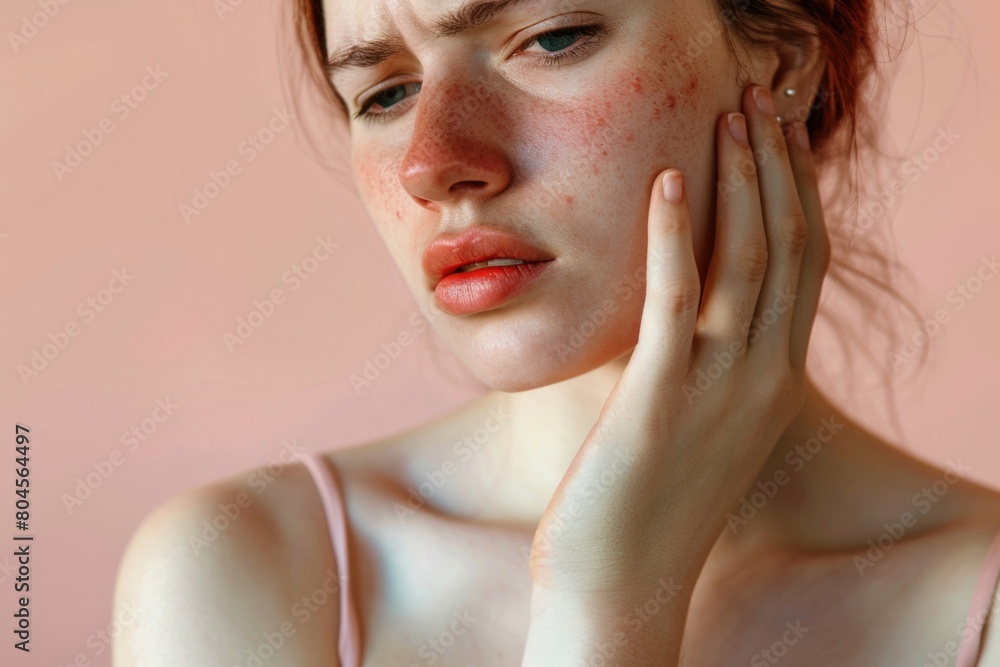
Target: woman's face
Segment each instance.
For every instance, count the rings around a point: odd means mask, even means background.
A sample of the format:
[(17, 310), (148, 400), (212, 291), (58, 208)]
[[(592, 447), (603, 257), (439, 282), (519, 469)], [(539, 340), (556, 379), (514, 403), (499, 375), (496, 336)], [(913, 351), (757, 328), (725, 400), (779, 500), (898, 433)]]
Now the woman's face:
[[(471, 12), (482, 24), (457, 34), (435, 35), (438, 20), (462, 7), (464, 0), (327, 0), (324, 8), (328, 49), (335, 56), (351, 44), (383, 36), (397, 37), (404, 50), (374, 66), (354, 66), (334, 71), (331, 79), (350, 112), (351, 162), (360, 194), (407, 283), (437, 331), (477, 377), (491, 387), (512, 392), (561, 381), (593, 369), (630, 351), (637, 340), (643, 301), (648, 206), (654, 177), (669, 166), (685, 172), (694, 229), (695, 254), (704, 279), (713, 238), (716, 182), (715, 125), (720, 113), (738, 110), (742, 87), (714, 0), (491, 0), (500, 12)], [(552, 258), (525, 289), (512, 298), (458, 315), (435, 298), (435, 278), (426, 274), (421, 260), (433, 238), (477, 225), (510, 232)], [(352, 117), (366, 106), (374, 122)]]

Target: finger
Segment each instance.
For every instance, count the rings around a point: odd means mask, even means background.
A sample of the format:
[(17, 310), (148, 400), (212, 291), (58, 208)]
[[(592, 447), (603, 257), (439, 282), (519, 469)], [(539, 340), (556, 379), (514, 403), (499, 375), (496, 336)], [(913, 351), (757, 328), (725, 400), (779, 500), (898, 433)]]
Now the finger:
[(831, 248), (820, 196), (815, 161), (809, 145), (808, 130), (803, 122), (797, 121), (789, 125), (788, 139), (789, 156), (799, 197), (808, 225), (808, 237), (802, 263), (797, 291), (798, 298), (792, 319), (789, 345), (791, 366), (798, 370), (804, 370), (806, 361), (808, 344), (819, 305), (822, 286), (830, 261)]
[[(667, 368), (669, 372), (686, 372), (690, 364), (694, 325), (697, 315), (700, 296), (700, 278), (694, 256), (690, 216), (681, 172), (675, 168), (664, 172), (655, 180), (649, 209), (647, 247), (645, 296), (638, 343), (634, 355), (648, 355), (649, 368)], [(674, 185), (672, 192), (678, 194), (680, 200), (670, 201), (664, 197), (664, 181)]]
[(766, 347), (772, 354), (779, 349), (787, 354), (793, 311), (796, 304), (799, 275), (807, 239), (808, 229), (788, 155), (788, 148), (775, 114), (769, 90), (761, 86), (751, 85), (744, 92), (743, 104), (748, 120), (750, 138), (758, 168), (762, 208), (768, 251), (768, 262), (750, 336), (750, 345), (764, 347), (760, 342), (767, 341)]
[(744, 343), (755, 310), (768, 261), (767, 247), (756, 170), (750, 145), (747, 141), (746, 117), (741, 113), (722, 114), (717, 124), (718, 174), (715, 244), (706, 279), (705, 294), (698, 323), (698, 336), (715, 342), (709, 349), (720, 345), (727, 346), (733, 341)]

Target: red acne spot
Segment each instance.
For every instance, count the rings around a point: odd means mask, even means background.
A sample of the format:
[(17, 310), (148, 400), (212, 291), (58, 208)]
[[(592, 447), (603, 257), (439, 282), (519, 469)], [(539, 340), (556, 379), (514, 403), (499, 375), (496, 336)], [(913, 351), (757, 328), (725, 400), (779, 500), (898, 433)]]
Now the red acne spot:
[(695, 91), (697, 87), (697, 79), (693, 74), (687, 82), (682, 92), (687, 96), (691, 96)]
[(642, 84), (640, 76), (635, 76), (630, 83), (630, 87), (636, 92), (642, 92)]
[(606, 150), (602, 150), (602, 154), (603, 156), (607, 156), (607, 152)]
[(660, 116), (660, 109), (658, 105), (654, 105), (653, 108), (652, 113), (652, 117), (657, 120)]
[(567, 195), (565, 199), (566, 199), (566, 203), (570, 206), (574, 205), (575, 198), (571, 195)]
[(669, 108), (673, 108), (676, 104), (676, 99), (673, 94), (669, 94), (666, 99), (666, 106)]
[(599, 174), (599, 169), (597, 165), (595, 163), (592, 168), (593, 173), (595, 174)]
[(635, 138), (633, 133), (630, 130), (626, 135), (626, 141), (628, 142), (632, 142)]

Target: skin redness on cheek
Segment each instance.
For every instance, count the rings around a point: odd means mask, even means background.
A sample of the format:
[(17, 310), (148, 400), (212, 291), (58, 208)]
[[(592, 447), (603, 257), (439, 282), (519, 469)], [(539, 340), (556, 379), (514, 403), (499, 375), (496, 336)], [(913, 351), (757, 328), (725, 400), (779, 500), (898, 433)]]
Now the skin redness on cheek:
[[(635, 178), (637, 165), (662, 163), (664, 156), (682, 157), (692, 137), (702, 130), (703, 101), (698, 79), (709, 74), (699, 72), (696, 64), (672, 47), (636, 55), (643, 66), (609, 74), (592, 83), (589, 94), (583, 98), (516, 101), (476, 83), (439, 83), (440, 89), (423, 88), (420, 118), (413, 107), (406, 112), (412, 117), (412, 137), (391, 145), (357, 146), (355, 166), (360, 186), (375, 219), (389, 235), (416, 212), (416, 204), (399, 181), (409, 175), (414, 183), (423, 171), (454, 161), (478, 166), (487, 172), (508, 167), (529, 180), (536, 171), (553, 193), (562, 190), (560, 202), (573, 207), (583, 174), (603, 177), (586, 185), (590, 192), (607, 188), (609, 195), (616, 191), (615, 181), (630, 182)], [(662, 43), (677, 44), (676, 36), (667, 34)], [(462, 134), (455, 134), (455, 128), (465, 128)]]
[(607, 170), (608, 166), (643, 158), (635, 152), (635, 143), (659, 147), (672, 142), (674, 150), (679, 148), (694, 130), (701, 103), (698, 83), (699, 75), (688, 62), (669, 54), (654, 59), (646, 59), (648, 66), (611, 77), (594, 89), (586, 103), (569, 110), (559, 123), (562, 128), (576, 128), (577, 137), (561, 137), (562, 143), (585, 153), (589, 171), (596, 175)]

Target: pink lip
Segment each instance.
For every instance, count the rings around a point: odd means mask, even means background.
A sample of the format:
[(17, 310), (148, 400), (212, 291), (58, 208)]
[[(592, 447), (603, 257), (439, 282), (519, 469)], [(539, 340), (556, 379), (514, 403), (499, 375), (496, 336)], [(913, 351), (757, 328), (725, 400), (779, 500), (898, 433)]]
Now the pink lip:
[[(544, 270), (553, 257), (542, 250), (522, 240), (514, 234), (494, 228), (478, 226), (464, 230), (461, 234), (441, 234), (432, 241), (423, 255), (422, 265), (439, 306), (450, 315), (468, 314), (497, 307), (525, 291)], [(488, 267), (459, 273), (454, 272), (467, 264), (499, 258), (518, 259), (526, 263), (517, 265)]]

